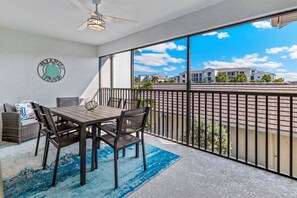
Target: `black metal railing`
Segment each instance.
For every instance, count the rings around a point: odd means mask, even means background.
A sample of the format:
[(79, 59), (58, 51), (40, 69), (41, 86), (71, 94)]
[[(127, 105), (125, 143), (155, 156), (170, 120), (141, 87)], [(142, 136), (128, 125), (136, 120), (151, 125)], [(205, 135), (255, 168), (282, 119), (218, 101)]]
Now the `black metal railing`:
[(190, 91), (182, 90), (131, 89), (123, 89), (101, 88), (98, 97), (100, 105), (107, 105), (108, 97), (113, 97), (125, 99), (137, 98), (141, 100), (142, 106), (151, 106), (152, 108), (149, 117), (147, 133), (160, 137), (201, 150), (221, 156), (292, 178), (296, 179), (297, 173), (297, 135), (297, 94), (281, 93), (244, 92), (224, 91), (218, 91), (194, 90)]

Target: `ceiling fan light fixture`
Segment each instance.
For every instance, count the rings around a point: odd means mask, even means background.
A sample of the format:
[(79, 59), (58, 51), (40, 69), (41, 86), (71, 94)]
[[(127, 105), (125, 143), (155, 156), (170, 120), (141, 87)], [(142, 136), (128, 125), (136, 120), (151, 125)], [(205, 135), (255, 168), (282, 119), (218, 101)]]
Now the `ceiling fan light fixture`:
[(105, 28), (105, 21), (101, 19), (93, 17), (92, 17), (88, 19), (87, 22), (87, 27), (92, 30), (98, 31), (106, 29)]

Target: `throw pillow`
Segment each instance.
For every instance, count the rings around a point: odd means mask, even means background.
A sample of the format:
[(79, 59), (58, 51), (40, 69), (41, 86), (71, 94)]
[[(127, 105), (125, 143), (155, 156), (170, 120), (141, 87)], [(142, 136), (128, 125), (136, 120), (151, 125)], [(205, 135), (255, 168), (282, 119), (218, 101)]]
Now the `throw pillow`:
[(21, 103), (23, 102), (15, 104), (16, 109), (20, 114), (20, 119), (23, 120), (35, 118), (35, 114), (33, 109), (30, 103)]

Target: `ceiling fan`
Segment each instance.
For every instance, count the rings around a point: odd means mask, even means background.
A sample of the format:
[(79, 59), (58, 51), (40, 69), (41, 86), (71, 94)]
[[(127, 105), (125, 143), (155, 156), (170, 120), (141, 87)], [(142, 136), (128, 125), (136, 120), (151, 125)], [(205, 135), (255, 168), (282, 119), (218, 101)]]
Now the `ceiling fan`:
[(106, 22), (119, 23), (138, 23), (135, 21), (126, 19), (110, 16), (105, 16), (98, 12), (98, 8), (101, 4), (101, 0), (92, 0), (92, 2), (95, 6), (96, 10), (94, 12), (87, 7), (78, 0), (69, 0), (83, 11), (87, 13), (91, 16), (89, 19), (77, 28), (77, 30), (83, 30), (88, 27), (88, 28), (92, 30), (99, 31), (105, 29), (105, 26)]

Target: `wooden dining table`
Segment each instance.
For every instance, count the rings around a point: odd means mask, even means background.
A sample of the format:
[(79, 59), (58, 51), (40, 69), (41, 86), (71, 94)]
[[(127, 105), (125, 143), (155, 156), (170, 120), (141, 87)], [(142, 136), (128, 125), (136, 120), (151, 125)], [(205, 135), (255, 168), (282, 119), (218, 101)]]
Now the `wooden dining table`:
[[(81, 185), (86, 184), (86, 147), (87, 131), (87, 127), (92, 126), (92, 133), (94, 139), (96, 129), (95, 125), (106, 121), (115, 119), (119, 119), (121, 114), (122, 109), (112, 107), (104, 106), (99, 106), (93, 110), (89, 111), (83, 106), (70, 106), (68, 107), (58, 107), (50, 108), (51, 112), (55, 115), (71, 122), (75, 123), (80, 126), (80, 140), (79, 144), (80, 152), (80, 181)], [(92, 158), (92, 165), (91, 170), (94, 170), (94, 161)], [(92, 147), (95, 148), (97, 147)]]

